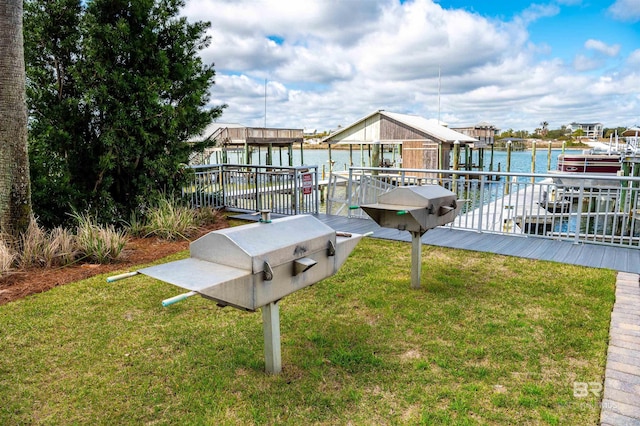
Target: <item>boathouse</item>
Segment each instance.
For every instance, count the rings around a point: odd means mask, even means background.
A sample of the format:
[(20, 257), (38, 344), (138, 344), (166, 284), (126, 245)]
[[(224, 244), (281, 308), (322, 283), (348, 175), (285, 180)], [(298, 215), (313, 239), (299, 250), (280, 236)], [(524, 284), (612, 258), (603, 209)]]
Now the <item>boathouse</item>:
[[(360, 119), (348, 126), (340, 128), (321, 141), (329, 144), (329, 156), (333, 145), (349, 145), (350, 152), (353, 153), (353, 146), (359, 146), (362, 154), (364, 147), (371, 153), (370, 165), (376, 167), (390, 166), (396, 164), (403, 168), (414, 169), (450, 169), (450, 154), (456, 141), (462, 146), (477, 143), (477, 139), (443, 126), (436, 120), (431, 120), (418, 116), (378, 110)], [(384, 149), (389, 149), (392, 153), (392, 158), (384, 158)], [(399, 158), (393, 158), (397, 149), (400, 153)], [(353, 158), (351, 154), (350, 161), (353, 166)]]
[[(228, 163), (233, 162), (243, 164), (253, 164), (252, 157), (256, 153), (259, 160), (262, 152), (266, 152), (266, 165), (274, 165), (275, 153), (279, 154), (279, 164), (293, 166), (293, 148), (295, 143), (299, 143), (301, 151), (303, 147), (303, 129), (264, 128), (256, 127), (247, 127), (232, 123), (211, 123), (197, 138), (192, 138), (189, 142), (205, 142), (209, 146), (201, 153), (193, 154), (190, 159), (190, 165), (207, 164), (212, 161), (216, 163)], [(286, 153), (287, 158), (283, 159), (283, 149)]]
[(474, 148), (479, 149), (483, 149), (492, 146), (499, 131), (494, 125), (487, 122), (480, 122), (472, 126), (451, 128), (454, 130), (476, 139), (478, 140), (474, 144)]

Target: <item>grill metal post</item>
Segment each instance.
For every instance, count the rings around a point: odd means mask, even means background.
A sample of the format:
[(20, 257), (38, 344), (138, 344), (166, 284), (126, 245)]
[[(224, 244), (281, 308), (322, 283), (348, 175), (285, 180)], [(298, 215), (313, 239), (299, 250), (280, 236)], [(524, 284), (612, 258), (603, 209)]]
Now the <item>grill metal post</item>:
[(278, 302), (273, 302), (261, 307), (263, 320), (264, 342), (265, 365), (265, 369), (268, 374), (278, 374), (282, 371), (281, 350), (280, 328), (279, 309)]
[(412, 240), (412, 249), (411, 260), (412, 264), (411, 275), (411, 289), (419, 289), (421, 285), (421, 268), (422, 264), (421, 259), (422, 246), (421, 241), (421, 234), (418, 232), (411, 232)]

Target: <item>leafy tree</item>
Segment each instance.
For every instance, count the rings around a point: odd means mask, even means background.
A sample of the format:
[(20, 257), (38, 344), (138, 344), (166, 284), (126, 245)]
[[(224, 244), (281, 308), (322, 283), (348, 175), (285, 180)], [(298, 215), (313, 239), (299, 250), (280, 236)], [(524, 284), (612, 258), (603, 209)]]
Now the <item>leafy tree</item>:
[(504, 131), (499, 135), (499, 139), (511, 137), (514, 137), (514, 132), (511, 128)]
[(145, 205), (153, 193), (176, 191), (183, 182), (182, 164), (187, 162), (189, 153), (195, 149), (184, 142), (222, 114), (225, 105), (206, 109), (209, 98), (208, 90), (214, 83), (215, 72), (212, 64), (204, 64), (197, 53), (211, 43), (206, 33), (209, 24), (203, 22), (189, 23), (178, 11), (185, 3), (181, 0), (92, 0), (86, 3), (76, 0), (47, 1), (28, 0), (25, 21), (30, 29), (28, 48), (29, 104), (32, 115), (30, 139), (34, 147), (31, 166), (34, 173), (34, 203), (36, 212), (48, 225), (61, 222), (69, 210), (89, 211), (104, 221), (115, 221), (127, 217), (130, 212)]
[(548, 139), (561, 139), (561, 138), (566, 136), (566, 130), (565, 130), (561, 128), (559, 129), (548, 130), (546, 135)]
[(603, 134), (605, 138), (615, 137), (616, 133), (620, 135), (628, 128), (622, 127), (617, 127), (615, 128), (604, 128), (603, 130)]
[(26, 81), (24, 63), (23, 26), (23, 0), (0, 0), (0, 231), (16, 236), (26, 231), (31, 215), (31, 206), (28, 153), (27, 146), (27, 113), (25, 101)]
[(546, 121), (544, 121), (540, 123), (541, 127), (541, 135), (544, 137), (546, 137), (548, 132), (548, 124), (550, 124)]

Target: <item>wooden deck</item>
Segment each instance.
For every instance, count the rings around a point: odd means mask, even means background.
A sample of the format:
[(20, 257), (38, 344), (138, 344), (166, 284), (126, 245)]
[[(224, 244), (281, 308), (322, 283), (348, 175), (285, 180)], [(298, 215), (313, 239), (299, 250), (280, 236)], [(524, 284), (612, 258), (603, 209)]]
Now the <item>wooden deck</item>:
[[(505, 255), (607, 269), (640, 274), (640, 249), (592, 244), (576, 244), (569, 241), (557, 240), (533, 236), (507, 235), (460, 230), (444, 227), (440, 227), (427, 231), (421, 239), (424, 244)], [(338, 216), (319, 214), (317, 218), (334, 229), (342, 231), (357, 233), (373, 232), (372, 237), (377, 238), (410, 242), (411, 238), (409, 232), (379, 227), (373, 220), (349, 218)]]

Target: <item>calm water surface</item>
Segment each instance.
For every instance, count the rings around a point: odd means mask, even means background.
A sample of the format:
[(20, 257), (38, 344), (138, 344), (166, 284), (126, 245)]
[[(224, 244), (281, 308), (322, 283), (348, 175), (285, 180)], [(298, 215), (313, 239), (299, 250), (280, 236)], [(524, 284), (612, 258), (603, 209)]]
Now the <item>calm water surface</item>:
[[(299, 148), (293, 151), (293, 165), (317, 165), (322, 172), (323, 165), (328, 172), (329, 158), (328, 149), (308, 149), (303, 151), (301, 162), (301, 153)], [(548, 159), (548, 149), (538, 147), (536, 151), (535, 166), (535, 173), (545, 173), (549, 170), (555, 170), (557, 165), (557, 158), (562, 149), (551, 149), (550, 163)], [(528, 173), (532, 171), (532, 151), (512, 151), (511, 156), (511, 172)], [(347, 170), (350, 163), (350, 154), (348, 150), (340, 150), (332, 149), (331, 154), (334, 163), (334, 170)], [(353, 166), (370, 167), (370, 162), (367, 150), (361, 152), (359, 148), (354, 147), (352, 156)], [(501, 171), (506, 171), (507, 155), (506, 151), (494, 151), (493, 160), (493, 171), (497, 171), (499, 166)], [(281, 152), (277, 149), (273, 149), (274, 165), (288, 165), (288, 154), (285, 149)], [(262, 150), (259, 159), (257, 153), (253, 153), (252, 164), (266, 164), (266, 150)], [(485, 172), (489, 170), (490, 158), (490, 150), (485, 150), (483, 163)], [(243, 163), (241, 154), (229, 154), (229, 163)], [(397, 153), (385, 152), (384, 158), (392, 160), (399, 157)], [(473, 152), (473, 163), (478, 164), (478, 151)]]

